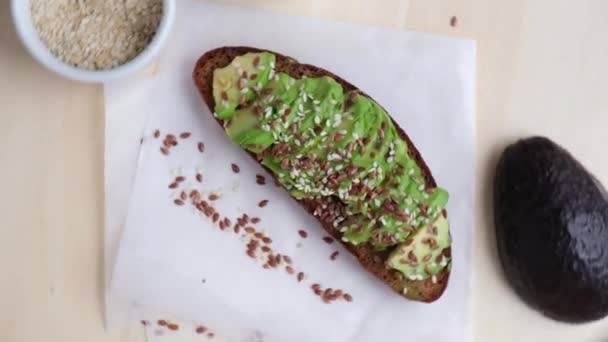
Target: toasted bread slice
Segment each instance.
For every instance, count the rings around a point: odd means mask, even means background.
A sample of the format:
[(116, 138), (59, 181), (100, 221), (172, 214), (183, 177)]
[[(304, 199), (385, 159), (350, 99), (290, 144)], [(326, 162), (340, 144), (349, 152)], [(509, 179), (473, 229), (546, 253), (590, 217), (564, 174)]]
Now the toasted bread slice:
[[(383, 281), (399, 294), (409, 299), (425, 302), (433, 302), (441, 296), (447, 286), (450, 272), (448, 267), (443, 268), (435, 277), (424, 280), (409, 280), (398, 271), (386, 267), (385, 262), (389, 252), (377, 252), (370, 243), (361, 244), (356, 246), (342, 241), (340, 232), (329, 222), (321, 222), (324, 229), (344, 245), (351, 253), (355, 255), (363, 267)], [(224, 67), (230, 64), (234, 58), (249, 52), (261, 52), (266, 51), (272, 53), (276, 56), (275, 71), (286, 73), (295, 78), (329, 76), (341, 84), (345, 92), (352, 91), (357, 91), (366, 96), (364, 92), (343, 79), (324, 69), (314, 66), (300, 63), (294, 59), (271, 51), (248, 47), (222, 47), (207, 52), (197, 61), (193, 73), (193, 77), (196, 85), (211, 113), (214, 112), (215, 104), (213, 93), (213, 77), (215, 69)], [(407, 144), (409, 148), (408, 152), (410, 156), (419, 166), (427, 186), (436, 187), (435, 181), (427, 165), (411, 140), (400, 126), (393, 120), (395, 126), (399, 135)], [(319, 200), (300, 200), (299, 203), (312, 215), (313, 211), (321, 205)], [(323, 198), (323, 203), (338, 206), (343, 206), (339, 199), (331, 197)], [(451, 246), (443, 252), (448, 256), (451, 252)], [(218, 119), (219, 127), (223, 129), (222, 122)], [(253, 158), (257, 160), (255, 155), (250, 153)], [(408, 288), (407, 293), (402, 290)], [(443, 215), (448, 216), (444, 210)], [(269, 169), (269, 174), (273, 174)]]

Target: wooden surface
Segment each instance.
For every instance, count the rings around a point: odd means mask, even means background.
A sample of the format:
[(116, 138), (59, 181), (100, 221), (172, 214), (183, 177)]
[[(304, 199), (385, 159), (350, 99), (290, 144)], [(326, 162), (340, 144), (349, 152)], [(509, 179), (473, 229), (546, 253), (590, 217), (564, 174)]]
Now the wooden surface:
[[(608, 184), (608, 160), (605, 156), (605, 133), (608, 126), (608, 2), (604, 0), (382, 0), (313, 0), (232, 0), (231, 2), (295, 13), (360, 23), (433, 32), (475, 38), (478, 43), (478, 160), (478, 218), (474, 228), (475, 236), (472, 318), (475, 341), (608, 341), (608, 320), (580, 326), (559, 324), (542, 317), (522, 304), (505, 283), (496, 256), (490, 202), (490, 184), (496, 157), (505, 144), (516, 138), (533, 134), (548, 135), (567, 147), (604, 182)], [(103, 242), (102, 184), (103, 109), (101, 87), (72, 83), (47, 72), (28, 56), (18, 41), (11, 26), (8, 1), (0, 3), (0, 185), (4, 195), (0, 202), (0, 278), (0, 341), (143, 341), (140, 327), (108, 334), (102, 327)], [(456, 27), (449, 26), (452, 15), (458, 18)]]

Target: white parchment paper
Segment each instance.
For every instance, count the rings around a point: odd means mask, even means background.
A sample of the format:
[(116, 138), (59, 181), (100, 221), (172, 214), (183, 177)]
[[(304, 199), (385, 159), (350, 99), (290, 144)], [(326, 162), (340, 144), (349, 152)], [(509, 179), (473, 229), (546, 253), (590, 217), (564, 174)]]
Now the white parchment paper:
[[(127, 173), (134, 175), (134, 182), (117, 182), (119, 171), (106, 169), (106, 187), (123, 186), (109, 191), (118, 202), (109, 204), (110, 240), (106, 247), (112, 249), (120, 234), (121, 202), (131, 191), (126, 221), (115, 261), (110, 257), (109, 265), (115, 264), (108, 293), (109, 321), (150, 317), (156, 313), (211, 328), (222, 340), (239, 341), (262, 334), (264, 341), (398, 341), (402, 340), (467, 341), (469, 337), (470, 258), (474, 184), (474, 107), (475, 47), (474, 42), (431, 35), (325, 22), (313, 19), (286, 16), (192, 0), (179, 1), (179, 17), (171, 41), (153, 74), (106, 85), (107, 122), (117, 127), (120, 117), (139, 131), (107, 128), (106, 140), (122, 139), (126, 144), (106, 143), (106, 161)], [(247, 45), (271, 49), (328, 69), (354, 83), (383, 105), (412, 138), (441, 186), (447, 188), (451, 196), (448, 207), (453, 241), (453, 267), (448, 289), (440, 300), (430, 305), (404, 300), (358, 266), (357, 261), (335, 243), (324, 243), (322, 229), (288, 194), (268, 181), (266, 186), (257, 185), (255, 175), (264, 173), (259, 166), (229, 140), (210, 115), (196, 91), (190, 76), (196, 59), (206, 50), (226, 45)], [(214, 206), (233, 222), (243, 213), (263, 219), (256, 227), (272, 238), (274, 251), (292, 256), (296, 270), (306, 272), (306, 279), (301, 283), (284, 271), (268, 270), (246, 255), (246, 242), (238, 233), (223, 231), (189, 205), (177, 206), (174, 201), (182, 189), (221, 194)], [(355, 300), (324, 303), (309, 289), (312, 282), (348, 291)], [(161, 139), (168, 133), (176, 135), (190, 131), (191, 137), (179, 140), (168, 156), (160, 154)], [(176, 189), (167, 188), (177, 175), (187, 179)], [(239, 164), (241, 173), (232, 173), (230, 163)], [(306, 240), (297, 235), (300, 228), (309, 232)], [(257, 202), (268, 198), (269, 205), (259, 209)], [(340, 251), (337, 261), (329, 261), (330, 253)], [(205, 142), (205, 153), (198, 151), (197, 142)], [(134, 135), (143, 134), (142, 149)], [(204, 176), (202, 184), (195, 180), (197, 172)], [(168, 335), (150, 334), (151, 339), (164, 338)], [(162, 133), (159, 139), (152, 137), (156, 128)], [(191, 336), (205, 337), (189, 329)], [(138, 159), (128, 164), (127, 155)]]

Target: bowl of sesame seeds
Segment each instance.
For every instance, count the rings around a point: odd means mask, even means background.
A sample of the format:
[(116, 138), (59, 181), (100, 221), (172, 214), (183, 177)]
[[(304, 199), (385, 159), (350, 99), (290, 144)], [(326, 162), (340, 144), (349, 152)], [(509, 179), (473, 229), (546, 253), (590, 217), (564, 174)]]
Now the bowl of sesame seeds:
[(17, 32), (29, 53), (41, 64), (52, 71), (69, 79), (88, 82), (104, 82), (124, 77), (133, 74), (149, 65), (159, 52), (167, 39), (175, 18), (175, 0), (12, 0), (12, 12), (14, 24)]

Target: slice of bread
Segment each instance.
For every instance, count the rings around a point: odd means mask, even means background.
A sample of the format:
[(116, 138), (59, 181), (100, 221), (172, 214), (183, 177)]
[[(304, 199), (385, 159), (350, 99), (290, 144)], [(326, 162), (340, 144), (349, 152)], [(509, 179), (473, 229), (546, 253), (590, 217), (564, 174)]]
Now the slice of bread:
[[(222, 47), (207, 52), (197, 61), (193, 73), (193, 77), (196, 85), (211, 113), (214, 113), (215, 103), (213, 96), (213, 75), (215, 69), (224, 67), (230, 64), (234, 58), (249, 52), (259, 52), (266, 51), (276, 55), (276, 71), (286, 73), (295, 78), (329, 76), (341, 84), (345, 92), (352, 91), (358, 91), (363, 95), (368, 96), (348, 82), (328, 71), (315, 66), (300, 63), (294, 59), (271, 51), (248, 47)], [(430, 278), (423, 280), (410, 280), (406, 278), (398, 271), (386, 267), (385, 262), (389, 252), (378, 252), (369, 244), (354, 245), (342, 242), (340, 232), (329, 222), (321, 222), (324, 229), (344, 245), (351, 253), (355, 255), (363, 267), (375, 275), (401, 295), (413, 300), (425, 302), (433, 302), (441, 296), (447, 286), (450, 272), (447, 267), (434, 277), (434, 281)], [(409, 148), (408, 152), (411, 158), (416, 161), (421, 170), (427, 186), (436, 187), (435, 181), (428, 167), (413, 143), (402, 128), (393, 120), (395, 126), (399, 135), (407, 144)], [(300, 200), (299, 203), (312, 215), (313, 211), (321, 205), (319, 200)], [(328, 197), (321, 200), (324, 204), (341, 208), (343, 204), (337, 198)], [(451, 246), (444, 251), (445, 256), (451, 254)], [(223, 129), (222, 123), (218, 119), (219, 127)], [(404, 287), (408, 288), (407, 293), (403, 291)], [(253, 158), (257, 160), (255, 155), (251, 154)], [(447, 215), (444, 209), (443, 215)], [(269, 174), (273, 174), (269, 169)]]

